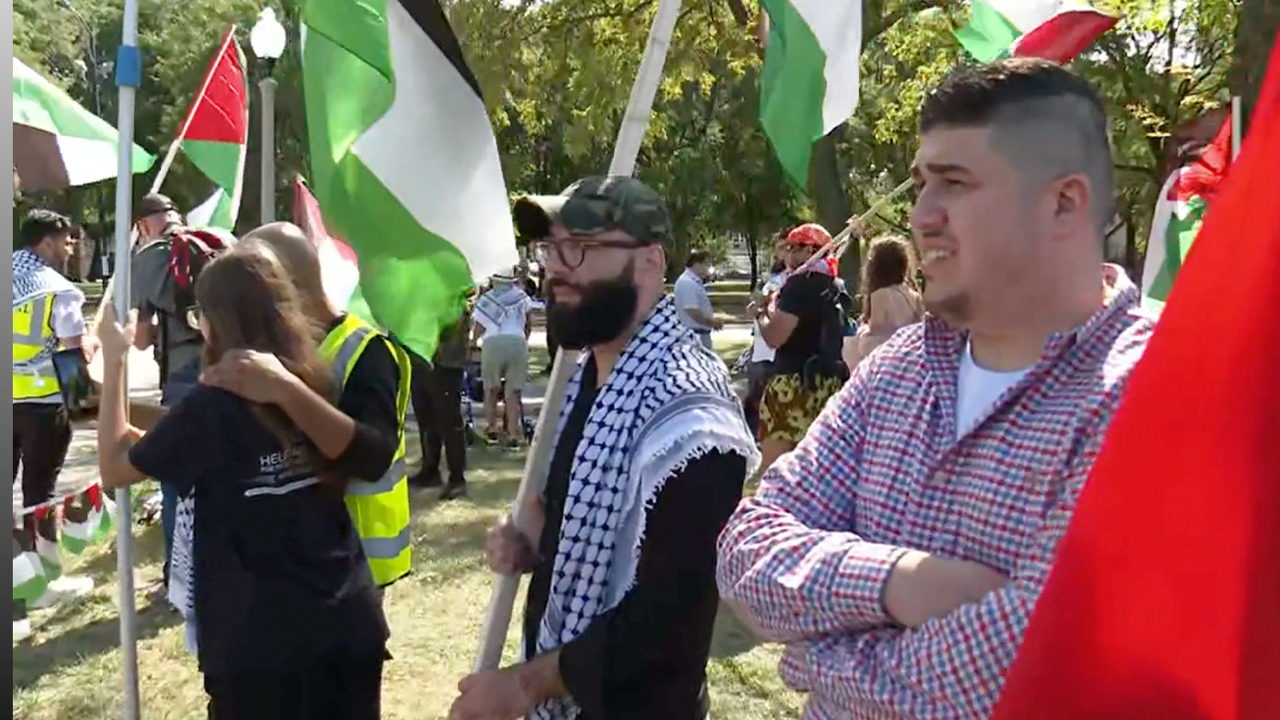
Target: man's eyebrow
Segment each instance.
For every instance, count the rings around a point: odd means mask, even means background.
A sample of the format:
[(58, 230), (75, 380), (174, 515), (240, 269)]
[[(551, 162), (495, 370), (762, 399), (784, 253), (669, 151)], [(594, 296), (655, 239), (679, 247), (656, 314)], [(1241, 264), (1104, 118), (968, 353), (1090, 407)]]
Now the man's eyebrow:
[(957, 173), (970, 174), (971, 172), (968, 167), (960, 164), (950, 163), (924, 163), (921, 165), (913, 165), (912, 170), (913, 174), (919, 173), (921, 166), (931, 174), (939, 175)]

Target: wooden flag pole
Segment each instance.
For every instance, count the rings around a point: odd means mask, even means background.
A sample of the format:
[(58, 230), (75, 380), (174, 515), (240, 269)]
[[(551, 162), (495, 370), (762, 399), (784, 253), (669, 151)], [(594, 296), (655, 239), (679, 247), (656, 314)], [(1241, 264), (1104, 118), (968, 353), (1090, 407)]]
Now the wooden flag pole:
[[(681, 0), (662, 0), (657, 10), (617, 139), (609, 171), (611, 175), (632, 175), (643, 138), (646, 132), (665, 60), (681, 5)], [(527, 508), (542, 495), (554, 447), (556, 430), (563, 406), (569, 380), (577, 366), (579, 355), (577, 351), (561, 348), (554, 361), (552, 373), (512, 512), (513, 522), (536, 547), (538, 529), (527, 527)], [(474, 667), (477, 671), (497, 668), (500, 664), (520, 583), (520, 576), (500, 576), (495, 584), (482, 628), (480, 648)]]

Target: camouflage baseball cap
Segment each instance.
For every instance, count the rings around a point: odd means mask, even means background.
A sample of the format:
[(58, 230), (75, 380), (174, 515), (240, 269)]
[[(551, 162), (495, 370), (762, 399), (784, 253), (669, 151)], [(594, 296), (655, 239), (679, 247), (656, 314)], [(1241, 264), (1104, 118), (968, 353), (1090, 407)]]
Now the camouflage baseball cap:
[(656, 192), (636, 179), (626, 176), (592, 176), (577, 181), (556, 196), (527, 196), (516, 200), (513, 209), (513, 215), (520, 238), (526, 241), (539, 240), (550, 236), (552, 222), (559, 221), (572, 235), (594, 235), (613, 230), (621, 230), (643, 243), (666, 244), (671, 240), (671, 223), (663, 200)]

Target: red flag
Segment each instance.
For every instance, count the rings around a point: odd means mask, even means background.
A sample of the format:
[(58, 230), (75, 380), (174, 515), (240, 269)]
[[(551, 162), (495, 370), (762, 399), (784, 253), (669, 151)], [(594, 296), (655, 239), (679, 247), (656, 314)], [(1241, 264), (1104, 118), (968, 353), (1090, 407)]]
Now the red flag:
[(326, 229), (318, 202), (302, 178), (296, 176), (294, 184), (294, 221), (305, 233), (318, 250), (326, 294), (334, 305), (341, 309), (346, 309), (359, 282), (359, 273), (357, 257), (353, 249), (341, 239), (331, 236)]
[(1034, 612), (1021, 651), (1010, 672), (994, 720), (1275, 720), (1280, 717), (1280, 208), (1276, 192), (1280, 152), (1280, 48), (1278, 44), (1243, 148), (1221, 188), (1182, 270), (1143, 360), (1137, 366), (1059, 551), (1058, 560)]

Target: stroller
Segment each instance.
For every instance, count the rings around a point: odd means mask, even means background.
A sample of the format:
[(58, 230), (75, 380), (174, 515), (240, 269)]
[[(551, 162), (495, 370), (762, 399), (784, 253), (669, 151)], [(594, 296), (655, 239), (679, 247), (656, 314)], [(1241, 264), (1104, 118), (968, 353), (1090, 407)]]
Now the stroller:
[[(474, 407), (478, 404), (482, 406), (484, 401), (484, 387), (480, 369), (480, 360), (474, 352), (464, 367), (462, 401), (464, 405), (464, 419), (468, 446), (486, 442), (485, 434), (479, 429), (475, 419)], [(535, 427), (534, 420), (526, 414), (522, 399), (518, 396), (520, 407), (521, 431), (527, 443), (532, 441)]]

